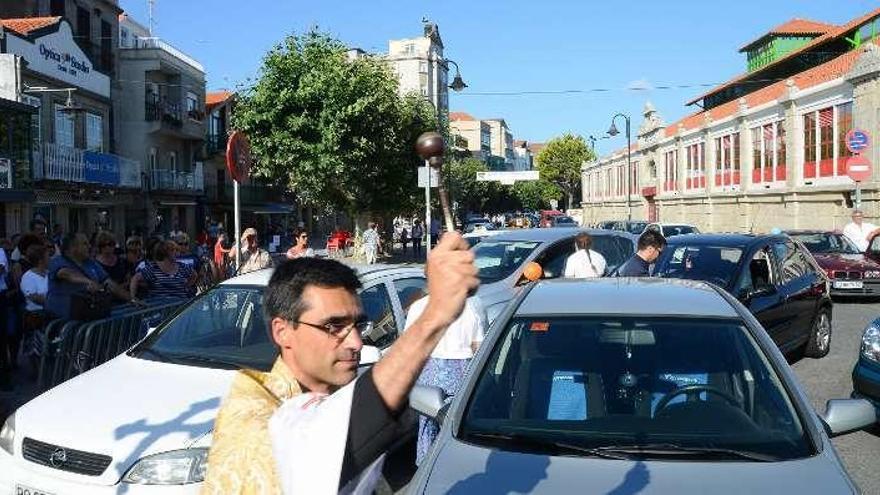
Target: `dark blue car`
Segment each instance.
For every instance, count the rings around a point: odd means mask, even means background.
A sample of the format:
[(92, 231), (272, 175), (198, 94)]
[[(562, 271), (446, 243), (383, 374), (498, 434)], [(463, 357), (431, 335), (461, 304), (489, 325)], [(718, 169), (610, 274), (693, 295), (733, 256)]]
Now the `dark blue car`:
[(859, 358), (854, 368), (852, 376), (853, 380), (854, 396), (865, 398), (872, 401), (880, 414), (880, 316), (868, 325), (863, 334), (860, 350)]

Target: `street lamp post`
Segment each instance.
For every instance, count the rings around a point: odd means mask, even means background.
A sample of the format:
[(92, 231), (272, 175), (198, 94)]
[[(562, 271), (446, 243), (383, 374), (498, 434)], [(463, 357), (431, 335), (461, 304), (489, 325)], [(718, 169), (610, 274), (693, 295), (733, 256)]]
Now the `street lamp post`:
[(630, 117), (622, 113), (617, 113), (612, 118), (611, 126), (607, 133), (610, 136), (615, 136), (620, 133), (615, 125), (615, 121), (618, 117), (622, 117), (625, 121), (627, 141), (627, 180), (626, 195), (627, 217), (627, 221), (631, 222), (632, 218), (631, 201), (631, 183), (632, 179), (631, 166), (631, 124)]

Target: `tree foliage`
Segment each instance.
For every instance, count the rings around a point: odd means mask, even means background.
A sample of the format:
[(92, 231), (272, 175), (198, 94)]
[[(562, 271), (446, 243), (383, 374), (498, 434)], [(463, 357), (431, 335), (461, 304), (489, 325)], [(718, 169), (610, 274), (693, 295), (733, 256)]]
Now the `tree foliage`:
[(447, 185), (447, 189), (452, 197), (451, 200), (457, 202), (459, 211), (470, 211), (477, 212), (481, 211), (489, 198), (493, 183), (477, 181), (477, 173), (487, 171), (488, 167), (484, 162), (472, 157), (456, 158), (445, 165), (444, 176)]
[(259, 77), (251, 90), (241, 91), (234, 114), (234, 127), (245, 132), (250, 139), (254, 157), (253, 175), (287, 187), (304, 204), (354, 213), (359, 211), (388, 212), (413, 206), (417, 200), (416, 176), (419, 160), (412, 147), (421, 132), (438, 128), (434, 109), (425, 100), (413, 96), (399, 97), (397, 80), (381, 60), (371, 57), (348, 60), (345, 45), (325, 34), (311, 32), (301, 36), (291, 35), (265, 55)]
[(567, 133), (549, 141), (546, 146), (535, 158), (536, 167), (539, 171), (542, 181), (546, 181), (557, 187), (560, 192), (567, 198), (567, 208), (573, 207), (575, 193), (579, 191), (581, 184), (581, 167), (583, 162), (594, 158), (593, 153), (582, 136)]
[(550, 200), (559, 198), (561, 193), (558, 187), (552, 183), (543, 179), (535, 181), (525, 181), (517, 182), (512, 188), (512, 192), (523, 208), (538, 209), (548, 208), (550, 205)]

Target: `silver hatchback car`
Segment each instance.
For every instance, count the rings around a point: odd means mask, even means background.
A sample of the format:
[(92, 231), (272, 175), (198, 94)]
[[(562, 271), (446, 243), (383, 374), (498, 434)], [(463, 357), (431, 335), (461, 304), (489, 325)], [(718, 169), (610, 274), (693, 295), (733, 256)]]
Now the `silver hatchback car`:
[(472, 365), (472, 372), (449, 407), (437, 388), (419, 386), (410, 397), (412, 407), (444, 423), (430, 456), (424, 461), (410, 486), (413, 494), (526, 493), (555, 494), (584, 493), (642, 494), (663, 493), (857, 493), (829, 438), (866, 427), (876, 422), (874, 407), (863, 399), (830, 400), (824, 415), (817, 416), (781, 353), (751, 313), (725, 291), (699, 281), (619, 278), (578, 281), (562, 280), (531, 284), (499, 317)]

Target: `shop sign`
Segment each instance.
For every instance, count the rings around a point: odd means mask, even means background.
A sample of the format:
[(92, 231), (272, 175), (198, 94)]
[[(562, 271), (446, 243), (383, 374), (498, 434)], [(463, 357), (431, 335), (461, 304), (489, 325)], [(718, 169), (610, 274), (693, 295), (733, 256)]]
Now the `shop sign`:
[(84, 151), (83, 156), (84, 168), (83, 173), (85, 182), (96, 183), (105, 185), (118, 186), (120, 182), (120, 170), (118, 158), (112, 155), (89, 151)]

